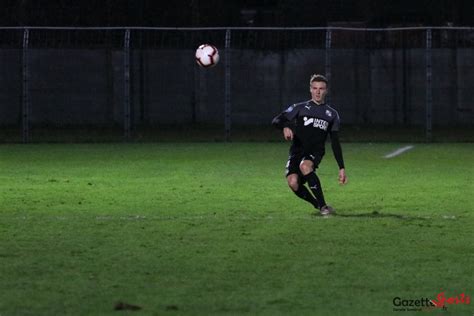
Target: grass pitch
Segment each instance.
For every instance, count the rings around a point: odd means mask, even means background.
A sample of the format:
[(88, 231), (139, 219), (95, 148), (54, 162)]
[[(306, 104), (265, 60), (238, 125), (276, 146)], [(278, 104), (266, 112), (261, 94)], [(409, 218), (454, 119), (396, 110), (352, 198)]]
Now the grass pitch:
[[(416, 144), (414, 149), (391, 159), (382, 156), (406, 144), (342, 144), (350, 183), (342, 188), (337, 182), (337, 166), (329, 149), (318, 171), (328, 202), (336, 208), (338, 215), (328, 218), (313, 216), (311, 206), (295, 197), (286, 186), (284, 174), (288, 143), (171, 143), (165, 144), (0, 145), (0, 315), (117, 315), (115, 308), (137, 306), (136, 315), (333, 315), (388, 315), (396, 309), (421, 307), (393, 306), (396, 297), (406, 300), (433, 299), (444, 290), (447, 297), (474, 294), (474, 229), (474, 171), (473, 164), (474, 144)], [(448, 304), (447, 310), (430, 310), (433, 314), (473, 315), (474, 304)]]

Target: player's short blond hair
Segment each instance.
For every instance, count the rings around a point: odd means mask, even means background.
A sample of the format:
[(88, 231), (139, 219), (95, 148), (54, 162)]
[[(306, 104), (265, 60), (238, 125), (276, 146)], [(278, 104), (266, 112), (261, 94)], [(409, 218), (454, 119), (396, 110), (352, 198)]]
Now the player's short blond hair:
[(325, 82), (327, 86), (328, 84), (328, 80), (324, 75), (318, 74), (313, 74), (310, 79), (310, 85), (314, 82)]

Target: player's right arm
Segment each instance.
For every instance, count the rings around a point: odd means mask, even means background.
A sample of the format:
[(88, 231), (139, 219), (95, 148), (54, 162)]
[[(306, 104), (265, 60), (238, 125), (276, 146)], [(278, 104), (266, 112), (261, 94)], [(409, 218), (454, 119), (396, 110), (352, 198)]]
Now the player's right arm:
[(296, 119), (298, 113), (298, 109), (296, 105), (292, 105), (278, 115), (272, 120), (272, 125), (279, 129), (283, 129), (283, 135), (286, 140), (293, 140), (294, 134), (294, 128), (296, 123), (295, 119)]

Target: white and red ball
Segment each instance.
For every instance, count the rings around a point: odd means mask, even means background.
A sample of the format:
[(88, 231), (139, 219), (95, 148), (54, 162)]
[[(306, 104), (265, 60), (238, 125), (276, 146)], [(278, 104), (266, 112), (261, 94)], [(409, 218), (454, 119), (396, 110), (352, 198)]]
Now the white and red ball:
[(219, 53), (216, 47), (210, 44), (201, 44), (197, 49), (195, 54), (196, 60), (199, 66), (207, 68), (210, 67), (215, 66), (219, 61)]

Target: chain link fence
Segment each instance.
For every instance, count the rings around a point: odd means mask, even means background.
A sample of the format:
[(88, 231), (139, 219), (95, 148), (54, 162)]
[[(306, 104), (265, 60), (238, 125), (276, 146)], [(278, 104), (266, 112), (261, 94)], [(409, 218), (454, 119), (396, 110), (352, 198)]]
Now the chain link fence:
[[(309, 99), (309, 78), (312, 73), (326, 74), (330, 80), (329, 102), (340, 112), (344, 126), (359, 128), (378, 126), (382, 129), (419, 130), (425, 140), (431, 141), (435, 132), (455, 129), (472, 133), (474, 118), (474, 103), (471, 98), (474, 87), (474, 28), (424, 28), (361, 29), (336, 27), (320, 28), (96, 28), (11, 27), (0, 29), (0, 126), (4, 132), (0, 141), (45, 141), (59, 139), (68, 141), (68, 134), (90, 135), (90, 140), (107, 140), (103, 135), (111, 135), (113, 139), (135, 140), (146, 132), (160, 133), (186, 129), (204, 130), (212, 125), (221, 139), (232, 140), (239, 131), (269, 127), (271, 118), (290, 104)], [(218, 47), (221, 57), (220, 64), (210, 69), (199, 68), (194, 59), (194, 51), (201, 43), (210, 43)]]

